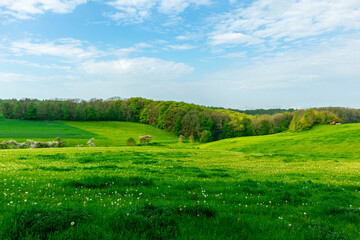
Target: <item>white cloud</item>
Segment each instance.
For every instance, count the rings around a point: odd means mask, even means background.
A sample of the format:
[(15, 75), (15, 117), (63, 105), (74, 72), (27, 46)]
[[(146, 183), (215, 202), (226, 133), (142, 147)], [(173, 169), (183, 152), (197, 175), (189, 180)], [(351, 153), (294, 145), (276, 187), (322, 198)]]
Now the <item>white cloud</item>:
[(278, 53), (271, 57), (257, 58), (247, 58), (247, 62), (240, 63), (230, 68), (214, 73), (208, 75), (206, 84), (223, 87), (234, 90), (249, 89), (273, 89), (292, 88), (296, 87), (300, 88), (304, 86), (313, 87), (321, 91), (320, 87), (326, 90), (328, 85), (340, 85), (345, 82), (349, 83), (356, 82), (360, 83), (360, 72), (357, 70), (360, 65), (360, 41), (358, 35), (347, 38), (334, 38), (332, 43), (325, 43), (306, 50), (295, 50)]
[[(341, 29), (350, 30), (360, 30), (360, 1), (356, 0), (344, 0), (340, 1), (336, 0), (259, 0), (252, 3), (250, 6), (237, 8), (230, 12), (221, 15), (212, 20), (215, 22), (215, 28), (213, 32), (209, 34), (210, 42), (215, 45), (252, 43), (253, 39), (261, 39), (269, 41), (277, 41), (282, 39), (286, 41), (291, 41), (306, 37), (316, 36)], [(250, 36), (246, 38), (242, 36)]]
[(140, 57), (142, 58), (126, 58), (113, 61), (103, 61), (101, 62), (89, 61), (81, 63), (79, 67), (81, 71), (87, 74), (96, 75), (106, 76), (113, 80), (124, 81), (129, 82), (134, 81), (138, 83), (144, 81), (159, 81), (170, 80), (178, 78), (186, 74), (193, 72), (195, 69), (183, 63), (177, 63), (156, 58)]
[(59, 39), (61, 40), (46, 42), (35, 42), (31, 40), (16, 41), (11, 43), (10, 50), (14, 53), (20, 55), (34, 55), (38, 56), (45, 55), (65, 58), (72, 59), (79, 59), (90, 58), (98, 56), (102, 54), (101, 52), (97, 50), (93, 47), (85, 47), (81, 41), (73, 39)]
[(156, 1), (150, 0), (117, 0), (115, 1), (107, 3), (118, 10), (115, 14), (110, 14), (109, 16), (112, 20), (117, 21), (125, 21), (128, 23), (140, 23), (150, 15), (150, 11), (152, 7), (156, 4)]
[(162, 0), (161, 2), (160, 0), (159, 9), (158, 7), (159, 12), (169, 15), (177, 15), (183, 12), (187, 8), (191, 5), (197, 6), (206, 5), (210, 4), (210, 0)]
[(167, 49), (178, 50), (190, 50), (195, 48), (195, 46), (188, 44), (184, 44), (180, 45), (171, 45), (167, 46), (166, 50)]
[(183, 12), (188, 8), (192, 6), (197, 6), (206, 5), (210, 4), (210, 0), (116, 0), (107, 3), (118, 10), (116, 13), (111, 14), (107, 15), (113, 20), (122, 22), (127, 23), (140, 23), (149, 18), (154, 10), (156, 10), (161, 13), (167, 15), (175, 16)]
[(238, 33), (228, 32), (230, 33), (218, 34), (210, 37), (210, 44), (214, 45), (233, 44), (258, 44), (264, 41), (260, 40), (262, 39), (255, 38), (249, 35)]
[(54, 64), (46, 64), (44, 65), (35, 63), (22, 60), (3, 59), (1, 59), (0, 57), (0, 63), (4, 63), (17, 64), (31, 67), (47, 69), (56, 69), (65, 70), (69, 70), (72, 68), (69, 66), (60, 65)]
[[(23, 75), (15, 73), (1, 72), (0, 73), (0, 82), (1, 84), (5, 84), (10, 83), (16, 81), (21, 81), (23, 79)], [(24, 79), (26, 79), (25, 77)]]
[(0, 3), (0, 15), (5, 15), (13, 17), (19, 19), (29, 19), (34, 15), (43, 14), (49, 12), (63, 14), (72, 12), (78, 5), (83, 4), (87, 2), (87, 0), (2, 0)]

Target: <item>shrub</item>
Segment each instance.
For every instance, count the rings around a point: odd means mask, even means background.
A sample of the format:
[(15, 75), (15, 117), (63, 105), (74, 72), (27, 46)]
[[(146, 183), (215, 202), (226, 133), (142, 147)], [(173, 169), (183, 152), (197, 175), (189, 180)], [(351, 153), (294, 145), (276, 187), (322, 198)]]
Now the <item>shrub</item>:
[(89, 147), (96, 147), (95, 143), (94, 145), (94, 140), (96, 139), (92, 138), (87, 142), (87, 143)]
[(184, 139), (185, 139), (185, 136), (181, 135), (179, 137), (178, 143), (181, 144), (182, 144)]
[(61, 138), (59, 137), (56, 138), (57, 146), (56, 147), (62, 148), (60, 147), (65, 147), (66, 143), (65, 141), (61, 141)]
[(11, 149), (15, 149), (17, 148), (22, 149), (30, 146), (26, 143), (18, 143), (18, 142), (14, 140), (10, 140), (6, 143), (9, 144)]
[(58, 143), (54, 141), (50, 142), (44, 142), (31, 140), (27, 140), (27, 145), (31, 148), (53, 148), (57, 147)]
[(139, 140), (141, 144), (147, 144), (148, 145), (152, 138), (152, 136), (150, 135), (146, 135), (144, 136), (139, 136)]
[(0, 149), (7, 149), (9, 144), (8, 141), (2, 141), (4, 142), (0, 143)]
[(131, 137), (132, 138), (127, 139), (126, 144), (126, 146), (136, 146), (136, 140), (135, 139)]
[(189, 142), (192, 146), (194, 142), (194, 137), (195, 136), (191, 135), (189, 137)]

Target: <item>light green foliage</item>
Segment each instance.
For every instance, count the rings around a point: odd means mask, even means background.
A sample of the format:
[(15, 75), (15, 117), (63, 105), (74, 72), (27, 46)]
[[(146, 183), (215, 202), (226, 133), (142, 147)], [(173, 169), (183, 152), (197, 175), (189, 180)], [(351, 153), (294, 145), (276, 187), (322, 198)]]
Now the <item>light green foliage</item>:
[(289, 127), (289, 130), (296, 131), (301, 131), (310, 129), (313, 125), (318, 124), (326, 124), (332, 121), (338, 122), (341, 121), (336, 115), (330, 112), (326, 111), (319, 111), (308, 109), (310, 110), (303, 110), (295, 112), (292, 120)]

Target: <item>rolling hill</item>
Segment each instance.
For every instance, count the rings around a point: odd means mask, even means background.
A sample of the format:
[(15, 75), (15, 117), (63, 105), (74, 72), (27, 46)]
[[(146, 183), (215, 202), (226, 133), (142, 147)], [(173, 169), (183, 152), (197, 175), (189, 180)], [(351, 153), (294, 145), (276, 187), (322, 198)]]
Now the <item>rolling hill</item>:
[(67, 142), (67, 146), (74, 146), (78, 144), (85, 144), (91, 138), (95, 138), (95, 144), (98, 146), (124, 146), (128, 138), (132, 137), (137, 141), (138, 136), (147, 135), (151, 135), (153, 138), (152, 142), (156, 142), (158, 144), (176, 144), (178, 140), (177, 136), (152, 126), (138, 123), (126, 122), (113, 122), (109, 121), (99, 122), (78, 122), (56, 121), (33, 121), (11, 120), (0, 121), (0, 141), (13, 139), (19, 142), (25, 141), (29, 139), (45, 141), (53, 141), (56, 137), (60, 137)]
[(202, 149), (223, 150), (257, 154), (276, 156), (286, 159), (289, 161), (319, 159), (328, 160), (339, 159), (360, 159), (360, 124), (346, 124), (341, 126), (319, 125), (308, 131), (298, 132), (287, 132), (271, 135), (246, 137), (227, 139), (202, 145), (199, 147)]

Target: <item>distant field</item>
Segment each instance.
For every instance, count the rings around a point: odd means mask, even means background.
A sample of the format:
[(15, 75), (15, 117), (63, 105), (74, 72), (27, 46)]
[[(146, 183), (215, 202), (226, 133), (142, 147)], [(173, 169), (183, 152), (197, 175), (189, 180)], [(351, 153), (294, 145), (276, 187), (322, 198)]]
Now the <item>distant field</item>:
[(69, 126), (62, 122), (54, 121), (33, 121), (11, 120), (0, 121), (0, 138), (15, 139), (44, 138), (57, 138), (55, 137), (80, 139), (89, 138), (95, 135), (94, 134), (84, 130), (74, 127)]
[(157, 129), (160, 133), (142, 124), (114, 122), (63, 122), (69, 126), (95, 135), (99, 144), (114, 144), (134, 135), (153, 134), (156, 141), (164, 144), (150, 146), (81, 148), (0, 150), (0, 239), (8, 240), (23, 239), (65, 239), (69, 240), (126, 239), (222, 239), (291, 240), (360, 239), (360, 137), (360, 123), (340, 126), (319, 126), (309, 131), (298, 133), (284, 133), (270, 136), (250, 137), (224, 140), (208, 144), (192, 146), (186, 143), (185, 149), (174, 149), (177, 137)]
[(199, 147), (203, 149), (224, 150), (272, 156), (282, 158), (288, 161), (296, 161), (317, 160), (321, 159), (326, 160), (335, 160), (339, 159), (348, 160), (360, 160), (360, 124), (347, 124), (339, 126), (322, 125), (313, 127), (310, 131), (306, 131), (297, 133), (289, 132), (272, 135), (248, 137), (227, 139), (202, 145)]
[(160, 143), (166, 145), (177, 144), (179, 138), (175, 135), (149, 125), (142, 124), (138, 123), (128, 122), (65, 122), (67, 125), (86, 131), (94, 133), (98, 136), (96, 143), (100, 146), (124, 146), (127, 139), (131, 137), (138, 141), (138, 136), (148, 135), (152, 135), (152, 142)]
[(150, 135), (153, 137), (152, 142), (168, 145), (173, 145), (177, 143), (178, 137), (170, 133), (145, 124), (126, 122), (83, 122), (49, 121), (32, 121), (10, 120), (6, 120), (4, 121), (0, 121), (0, 141), (13, 139), (19, 141), (25, 141), (28, 139), (47, 141), (53, 141), (56, 137), (60, 137), (67, 142), (67, 146), (74, 146), (78, 144), (85, 144), (91, 138), (95, 138), (95, 144), (98, 146), (124, 146), (128, 138), (133, 137), (137, 142), (139, 136)]

